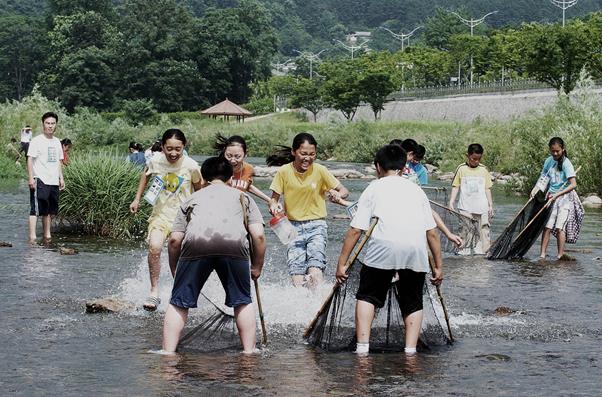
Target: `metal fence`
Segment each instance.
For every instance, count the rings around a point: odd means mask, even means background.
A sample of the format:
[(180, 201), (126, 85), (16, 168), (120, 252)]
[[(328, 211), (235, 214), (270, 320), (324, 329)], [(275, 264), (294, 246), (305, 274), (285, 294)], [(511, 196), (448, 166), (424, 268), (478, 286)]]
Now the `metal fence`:
[[(545, 90), (553, 88), (549, 84), (531, 79), (517, 79), (515, 80), (507, 79), (503, 81), (480, 82), (471, 84), (466, 84), (443, 86), (434, 86), (403, 89), (393, 93), (387, 98), (392, 101), (397, 100), (409, 100), (430, 98), (491, 93), (503, 93), (533, 90)], [(597, 82), (596, 86), (600, 86), (602, 82)]]

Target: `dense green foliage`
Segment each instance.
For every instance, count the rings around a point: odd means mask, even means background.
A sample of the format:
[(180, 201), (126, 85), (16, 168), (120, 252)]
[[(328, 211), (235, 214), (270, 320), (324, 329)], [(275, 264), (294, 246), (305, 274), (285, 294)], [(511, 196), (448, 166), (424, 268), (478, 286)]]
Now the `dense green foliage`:
[(75, 156), (69, 166), (64, 168), (64, 176), (66, 183), (65, 190), (61, 193), (59, 214), (62, 220), (67, 222), (73, 227), (85, 233), (113, 237), (125, 237), (140, 236), (146, 231), (148, 218), (151, 209), (150, 205), (142, 204), (138, 213), (132, 215), (129, 211), (129, 205), (135, 196), (138, 184), (140, 169), (125, 161), (114, 152), (108, 151)]

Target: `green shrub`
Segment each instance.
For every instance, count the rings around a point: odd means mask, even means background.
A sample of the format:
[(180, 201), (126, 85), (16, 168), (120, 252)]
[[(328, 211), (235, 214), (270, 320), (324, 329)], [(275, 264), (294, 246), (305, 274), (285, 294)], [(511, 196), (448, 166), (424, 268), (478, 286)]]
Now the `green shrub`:
[(156, 125), (159, 121), (160, 117), (157, 112), (151, 99), (137, 99), (135, 100), (127, 100), (123, 102), (121, 106), (125, 115), (126, 120), (133, 125)]
[(90, 153), (74, 157), (70, 165), (64, 168), (65, 190), (61, 193), (59, 214), (62, 220), (87, 234), (107, 236), (117, 238), (140, 236), (147, 230), (147, 219), (151, 211), (151, 207), (142, 203), (137, 214), (130, 214), (129, 205), (134, 198), (137, 189), (140, 173), (140, 169), (124, 161), (123, 157), (119, 156), (114, 152), (105, 151), (98, 153)]
[(251, 101), (243, 105), (243, 107), (251, 112), (255, 115), (259, 115), (266, 114), (270, 113), (274, 111), (274, 103), (272, 98), (252, 98)]

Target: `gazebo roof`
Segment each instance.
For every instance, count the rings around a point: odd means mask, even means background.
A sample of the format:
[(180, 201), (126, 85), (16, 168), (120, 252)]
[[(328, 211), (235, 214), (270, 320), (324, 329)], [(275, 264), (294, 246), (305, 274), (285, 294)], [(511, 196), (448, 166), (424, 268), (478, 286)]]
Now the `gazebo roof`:
[(209, 115), (237, 116), (249, 116), (253, 114), (251, 112), (226, 99), (225, 100), (205, 110), (201, 111), (202, 114)]

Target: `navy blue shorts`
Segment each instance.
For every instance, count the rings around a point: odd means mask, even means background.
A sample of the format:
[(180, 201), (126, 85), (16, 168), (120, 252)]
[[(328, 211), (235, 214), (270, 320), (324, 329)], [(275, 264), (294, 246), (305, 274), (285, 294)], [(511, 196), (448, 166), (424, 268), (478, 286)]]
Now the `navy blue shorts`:
[(426, 273), (415, 272), (409, 269), (393, 270), (386, 270), (374, 268), (363, 265), (360, 272), (360, 284), (356, 295), (356, 299), (368, 302), (379, 308), (384, 306), (387, 294), (392, 285), (392, 279), (397, 271), (399, 275), (399, 280), (395, 282), (398, 294), (398, 302), (403, 315), (406, 316), (415, 312), (423, 309), (423, 291)]
[(205, 283), (213, 270), (215, 270), (226, 293), (225, 305), (229, 307), (235, 307), (252, 303), (250, 280), (250, 267), (249, 260), (237, 257), (221, 256), (208, 256), (202, 258), (190, 260), (178, 260), (177, 268), (170, 303), (180, 308), (196, 308), (199, 295)]
[(30, 215), (35, 216), (58, 215), (59, 199), (59, 186), (55, 185), (45, 185), (40, 178), (36, 178), (36, 189), (30, 189)]

